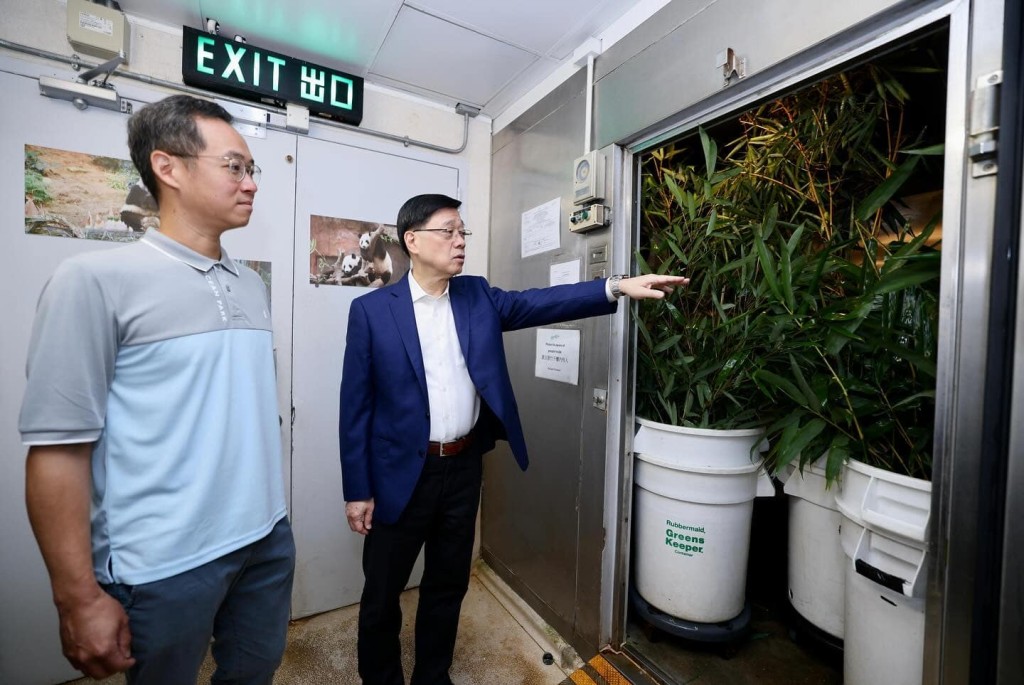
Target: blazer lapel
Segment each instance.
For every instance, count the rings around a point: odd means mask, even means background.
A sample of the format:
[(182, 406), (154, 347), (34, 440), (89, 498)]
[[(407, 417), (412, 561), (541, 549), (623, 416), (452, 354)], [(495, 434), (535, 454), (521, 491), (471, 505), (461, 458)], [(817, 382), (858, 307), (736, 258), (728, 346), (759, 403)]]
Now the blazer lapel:
[(458, 338), (464, 358), (469, 365), (470, 331), (470, 305), (469, 298), (463, 288), (458, 287), (458, 276), (449, 281), (449, 297)]
[(425, 401), (428, 401), (428, 397), (422, 353), (408, 281), (409, 276), (407, 273), (391, 290), (392, 298), (390, 302), (392, 312), (404, 346), (422, 392)]

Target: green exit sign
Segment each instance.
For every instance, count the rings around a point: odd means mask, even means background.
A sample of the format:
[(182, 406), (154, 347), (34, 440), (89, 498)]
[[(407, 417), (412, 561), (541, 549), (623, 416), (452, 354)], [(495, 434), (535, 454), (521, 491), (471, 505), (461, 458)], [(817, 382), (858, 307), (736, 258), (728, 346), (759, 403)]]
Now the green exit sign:
[(243, 43), (230, 40), (185, 26), (183, 32), (182, 75), (185, 84), (246, 99), (277, 103), (292, 103), (307, 107), (311, 113), (319, 114), (354, 125), (361, 123), (363, 108), (363, 78)]

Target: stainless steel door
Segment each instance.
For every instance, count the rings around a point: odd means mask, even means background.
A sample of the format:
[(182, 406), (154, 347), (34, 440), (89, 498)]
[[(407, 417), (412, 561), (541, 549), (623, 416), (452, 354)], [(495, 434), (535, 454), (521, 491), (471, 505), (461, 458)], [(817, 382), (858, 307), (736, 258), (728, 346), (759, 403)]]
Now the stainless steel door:
[[(310, 284), (310, 217), (314, 215), (394, 225), (400, 205), (411, 196), (432, 191), (459, 196), (459, 170), (454, 167), (312, 138), (299, 139), (296, 157), (298, 167), (294, 222), (294, 420), (293, 429), (292, 520), (298, 555), (292, 609), (295, 618), (358, 603), (362, 586), (361, 554), (362, 537), (350, 531), (345, 518), (338, 444), (339, 389), (349, 306), (354, 298), (368, 291), (361, 287)], [(418, 566), (411, 584), (418, 585)]]
[[(481, 545), (483, 557), (556, 631), (582, 653), (594, 651), (598, 643), (602, 553), (605, 539), (604, 521), (606, 412), (595, 405), (594, 392), (608, 390), (609, 316), (559, 325), (580, 332), (579, 380), (577, 386), (536, 377), (536, 329), (505, 334), (505, 349), (530, 456), (530, 470), (521, 473), (504, 442), (485, 458)], [(585, 234), (571, 233), (566, 216), (571, 207), (573, 160), (584, 152), (585, 97), (582, 74), (577, 74), (493, 141), (490, 271), (492, 285), (515, 290), (549, 286), (551, 265), (578, 261), (579, 279), (610, 274), (612, 262), (611, 228), (599, 228)], [(521, 258), (521, 214), (555, 198), (561, 201), (558, 249)]]

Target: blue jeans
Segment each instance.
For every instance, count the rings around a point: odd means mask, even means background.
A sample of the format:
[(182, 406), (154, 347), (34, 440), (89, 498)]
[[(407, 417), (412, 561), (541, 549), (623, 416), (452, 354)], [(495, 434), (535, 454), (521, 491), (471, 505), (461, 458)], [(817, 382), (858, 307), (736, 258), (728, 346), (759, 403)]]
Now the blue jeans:
[(270, 685), (285, 649), (295, 557), (295, 549), (288, 518), (283, 518), (264, 538), (189, 571), (161, 580), (134, 586), (122, 584), (104, 585), (104, 589), (122, 604), (127, 612), (132, 636), (131, 651), (137, 663), (126, 675), (128, 684), (151, 685), (194, 685), (212, 636), (212, 650), (217, 666), (211, 682), (217, 684)]

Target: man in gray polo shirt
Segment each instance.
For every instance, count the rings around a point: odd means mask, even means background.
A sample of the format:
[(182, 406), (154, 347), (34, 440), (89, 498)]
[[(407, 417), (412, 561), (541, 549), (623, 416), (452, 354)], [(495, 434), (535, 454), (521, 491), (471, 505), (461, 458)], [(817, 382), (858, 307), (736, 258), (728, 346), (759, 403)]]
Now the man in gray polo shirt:
[(231, 125), (231, 116), (218, 105), (188, 96), (174, 96), (140, 110), (128, 123), (131, 156), (146, 186), (154, 191), (160, 206), (160, 227), (128, 247), (79, 255), (60, 264), (39, 301), (28, 360), (28, 384), (18, 425), (28, 449), (26, 493), (29, 517), (50, 576), (65, 657), (92, 678), (126, 670), (129, 683), (162, 684), (194, 682), (212, 636), (217, 683), (270, 683), (284, 651), (294, 563), (294, 545), (286, 514), (269, 302), (260, 276), (231, 260), (219, 243), (223, 232), (248, 224), (260, 174), (243, 139)]

